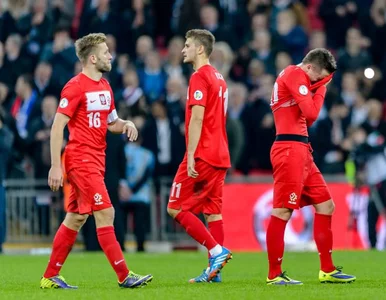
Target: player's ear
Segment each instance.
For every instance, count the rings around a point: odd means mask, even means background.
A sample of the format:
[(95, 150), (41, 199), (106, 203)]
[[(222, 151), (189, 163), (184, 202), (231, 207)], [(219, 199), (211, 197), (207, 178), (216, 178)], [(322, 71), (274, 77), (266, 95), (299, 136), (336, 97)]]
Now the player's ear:
[(90, 59), (92, 63), (96, 63), (97, 62), (97, 58), (95, 54), (91, 54), (90, 57)]

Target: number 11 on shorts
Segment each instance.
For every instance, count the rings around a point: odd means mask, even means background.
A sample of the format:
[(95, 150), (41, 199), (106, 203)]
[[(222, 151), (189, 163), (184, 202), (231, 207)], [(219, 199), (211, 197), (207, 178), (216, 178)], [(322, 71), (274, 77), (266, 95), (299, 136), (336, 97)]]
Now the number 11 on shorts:
[(179, 198), (180, 196), (180, 194), (182, 183), (179, 183), (173, 182), (171, 191), (171, 195), (169, 196)]

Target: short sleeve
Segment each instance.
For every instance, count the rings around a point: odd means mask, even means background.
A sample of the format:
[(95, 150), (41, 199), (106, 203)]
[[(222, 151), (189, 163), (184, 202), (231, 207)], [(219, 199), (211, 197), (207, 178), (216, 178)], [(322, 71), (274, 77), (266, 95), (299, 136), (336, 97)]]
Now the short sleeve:
[(191, 106), (195, 105), (206, 106), (208, 95), (208, 90), (209, 90), (207, 82), (203, 76), (203, 75), (197, 72), (192, 75), (189, 83), (188, 98), (188, 105)]
[(312, 97), (309, 89), (310, 83), (310, 82), (306, 74), (300, 69), (296, 69), (291, 72), (288, 77), (291, 80), (287, 82), (286, 81), (286, 85), (291, 94), (296, 102), (298, 104), (303, 101), (310, 99), (312, 100)]
[(68, 82), (63, 89), (61, 93), (61, 96), (57, 112), (60, 113), (64, 114), (71, 118), (73, 116), (80, 104), (82, 95), (79, 85), (75, 82)]

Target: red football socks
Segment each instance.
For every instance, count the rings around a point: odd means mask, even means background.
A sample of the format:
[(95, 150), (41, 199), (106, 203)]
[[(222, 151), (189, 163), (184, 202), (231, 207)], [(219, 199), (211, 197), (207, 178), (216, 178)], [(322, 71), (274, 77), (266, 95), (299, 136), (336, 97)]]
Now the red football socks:
[(108, 259), (110, 263), (117, 275), (119, 282), (123, 282), (129, 273), (129, 270), (127, 266), (120, 246), (116, 238), (116, 237), (113, 225), (104, 227), (97, 228), (97, 235), (99, 243), (101, 247)]
[(331, 228), (331, 224), (332, 216), (330, 215), (326, 215), (315, 213), (314, 226), (314, 237), (317, 248), (319, 253), (321, 270), (327, 273), (334, 271), (335, 267), (332, 260), (332, 255), (333, 237)]
[(208, 222), (209, 231), (215, 240), (219, 245), (223, 246), (224, 240), (224, 233), (223, 220), (218, 220), (216, 221)]
[(269, 271), (268, 278), (272, 279), (276, 277), (282, 273), (281, 267), (284, 251), (284, 235), (287, 222), (286, 221), (272, 215), (267, 229), (266, 240), (268, 256), (269, 264)]
[[(224, 240), (224, 233), (223, 220), (215, 220), (217, 221), (208, 222), (209, 231), (215, 240), (219, 245), (223, 246)], [(211, 256), (209, 252), (208, 253), (208, 258), (212, 257)]]
[(188, 211), (182, 211), (178, 213), (175, 219), (186, 231), (189, 235), (199, 243), (205, 246), (209, 250), (213, 248), (218, 244), (206, 227), (202, 221), (196, 216), (192, 213)]
[(72, 248), (73, 244), (75, 243), (78, 232), (68, 228), (62, 223), (55, 235), (53, 242), (52, 251), (48, 265), (45, 272), (43, 276), (46, 278), (50, 278), (59, 274), (60, 270)]

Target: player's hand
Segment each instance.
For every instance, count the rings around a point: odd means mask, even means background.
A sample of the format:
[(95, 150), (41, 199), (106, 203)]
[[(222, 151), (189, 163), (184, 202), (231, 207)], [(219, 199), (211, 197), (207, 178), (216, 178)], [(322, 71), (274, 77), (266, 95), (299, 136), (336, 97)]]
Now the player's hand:
[(129, 201), (132, 195), (132, 191), (131, 190), (128, 186), (127, 184), (120, 184), (118, 189), (118, 193), (120, 201), (126, 202), (124, 201)]
[(55, 192), (59, 190), (59, 188), (63, 186), (63, 175), (62, 168), (60, 167), (55, 166), (51, 166), (48, 176), (48, 185), (50, 186), (51, 190)]
[(194, 155), (188, 155), (188, 159), (187, 168), (188, 176), (193, 178), (197, 178), (199, 174), (198, 173), (195, 169), (195, 162)]
[(123, 134), (127, 134), (127, 136), (130, 141), (134, 141), (137, 140), (138, 134), (137, 128), (136, 127), (133, 122), (129, 121), (126, 121), (125, 125), (123, 127)]

